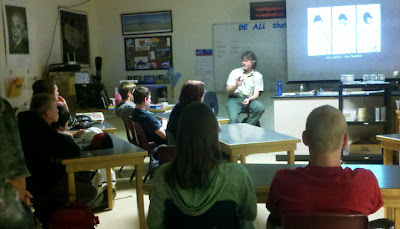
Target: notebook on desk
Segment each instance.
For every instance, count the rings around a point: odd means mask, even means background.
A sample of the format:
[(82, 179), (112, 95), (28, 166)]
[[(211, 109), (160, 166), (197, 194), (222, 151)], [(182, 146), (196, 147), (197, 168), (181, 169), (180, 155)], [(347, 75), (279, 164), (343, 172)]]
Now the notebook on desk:
[(90, 112), (86, 113), (76, 113), (76, 116), (89, 116), (95, 124), (96, 123), (102, 123), (104, 120), (104, 116), (102, 112)]

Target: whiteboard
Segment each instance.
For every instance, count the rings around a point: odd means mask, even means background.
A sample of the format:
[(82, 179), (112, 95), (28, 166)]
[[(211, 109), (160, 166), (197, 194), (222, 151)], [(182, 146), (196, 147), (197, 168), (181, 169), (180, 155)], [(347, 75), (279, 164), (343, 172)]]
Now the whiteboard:
[[(256, 70), (260, 72), (263, 76), (264, 84), (264, 91), (276, 90), (278, 80), (287, 81), (287, 55), (286, 32), (286, 19), (272, 19), (263, 21), (255, 21), (246, 23), (214, 24), (212, 29), (213, 33), (214, 67), (214, 86), (216, 92), (225, 92), (227, 79), (230, 73), (233, 69), (241, 67), (241, 54), (245, 51), (249, 50), (254, 52), (257, 58), (257, 65)], [(243, 28), (247, 25), (247, 29)]]

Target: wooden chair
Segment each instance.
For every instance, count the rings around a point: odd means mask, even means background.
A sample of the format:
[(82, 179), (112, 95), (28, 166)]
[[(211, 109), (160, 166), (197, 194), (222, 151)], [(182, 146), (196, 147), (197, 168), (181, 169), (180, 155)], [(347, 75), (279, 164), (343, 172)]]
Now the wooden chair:
[(175, 154), (176, 148), (176, 146), (174, 145), (163, 145), (158, 147), (157, 151), (159, 159), (159, 166), (160, 166), (165, 163), (169, 161), (171, 161)]
[(300, 213), (296, 214), (290, 214), (283, 216), (282, 223), (282, 229), (318, 229), (322, 228), (327, 229), (369, 229), (368, 218), (366, 215), (359, 214), (355, 215), (350, 215), (335, 213), (323, 213), (305, 214)]
[(228, 200), (224, 201), (218, 201), (207, 211), (203, 214), (198, 216), (190, 216), (183, 213), (179, 210), (171, 200), (167, 200), (165, 203), (164, 221), (167, 229), (184, 229), (188, 228), (195, 229), (240, 229), (240, 224), (238, 214), (238, 205), (233, 201)]
[[(145, 133), (140, 123), (132, 121), (130, 118), (123, 118), (126, 130), (127, 138), (130, 143), (135, 145), (143, 149), (144, 149), (150, 153), (157, 145), (155, 142), (149, 142)], [(130, 180), (132, 180), (135, 174), (135, 170), (134, 170), (130, 178)], [(147, 174), (146, 173), (145, 179), (146, 179), (150, 172), (150, 168)], [(120, 171), (121, 173), (121, 171), (123, 167), (121, 167)]]

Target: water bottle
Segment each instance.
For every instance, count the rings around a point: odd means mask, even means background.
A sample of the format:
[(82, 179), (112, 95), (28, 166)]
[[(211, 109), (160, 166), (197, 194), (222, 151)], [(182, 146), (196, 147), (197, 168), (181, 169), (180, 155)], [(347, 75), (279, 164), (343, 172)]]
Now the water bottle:
[(282, 84), (281, 80), (279, 80), (278, 85), (277, 92), (277, 96), (282, 96)]
[(304, 89), (303, 84), (301, 84), (300, 87), (300, 95), (303, 95)]

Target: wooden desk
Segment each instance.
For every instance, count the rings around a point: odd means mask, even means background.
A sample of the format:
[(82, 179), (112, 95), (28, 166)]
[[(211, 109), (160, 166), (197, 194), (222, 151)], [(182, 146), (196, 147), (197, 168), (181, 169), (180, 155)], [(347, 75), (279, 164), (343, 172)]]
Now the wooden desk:
[[(383, 207), (394, 208), (394, 214), (392, 215), (384, 216), (393, 219), (395, 223), (395, 228), (400, 228), (400, 166), (380, 165), (352, 164), (346, 164), (341, 167), (348, 167), (352, 169), (359, 168), (363, 168), (371, 170), (377, 178), (381, 191), (384, 203)], [(297, 167), (302, 167), (306, 165), (270, 164), (242, 164), (249, 172), (254, 185), (258, 203), (266, 203), (267, 198), (269, 193), (269, 189), (273, 178), (276, 172), (281, 169), (293, 169)]]
[(66, 171), (68, 175), (68, 187), (70, 200), (75, 200), (76, 196), (75, 187), (75, 172), (84, 171), (95, 169), (106, 168), (107, 172), (107, 183), (108, 207), (111, 211), (113, 207), (113, 200), (111, 174), (111, 169), (115, 167), (122, 166), (135, 165), (136, 177), (136, 187), (138, 211), (140, 224), (140, 228), (144, 229), (146, 226), (144, 210), (144, 206), (143, 191), (142, 187), (143, 183), (142, 176), (142, 172), (144, 161), (144, 157), (148, 155), (147, 151), (136, 146), (113, 135), (112, 136), (114, 147), (109, 149), (94, 150), (88, 151), (83, 151), (80, 157), (62, 160), (62, 164), (65, 165)]
[(296, 150), (297, 144), (301, 141), (299, 139), (251, 125), (244, 123), (235, 124), (223, 125), (219, 134), (219, 139), (222, 152), (224, 152), (230, 155), (232, 163), (236, 163), (239, 155), (241, 159), (241, 163), (246, 163), (246, 155), (252, 154), (274, 152), (287, 151), (288, 159), (288, 164), (294, 164), (294, 151)]
[[(161, 119), (165, 119), (169, 120), (169, 119), (171, 112), (167, 112), (165, 113), (158, 113), (154, 114), (157, 118)], [(222, 125), (229, 124), (227, 123), (231, 120), (229, 118), (225, 118), (220, 116), (216, 116), (218, 122)]]
[(393, 151), (400, 151), (400, 134), (388, 134), (386, 135), (377, 135), (376, 138), (377, 140), (381, 141), (381, 146), (383, 149), (383, 164), (386, 165), (393, 165)]
[[(110, 134), (114, 134), (117, 129), (117, 128), (110, 124), (106, 121), (103, 121), (103, 123), (96, 123), (91, 127), (96, 127), (100, 129), (104, 132), (106, 132)], [(77, 132), (79, 130), (77, 129), (72, 129), (69, 131), (73, 134)]]

